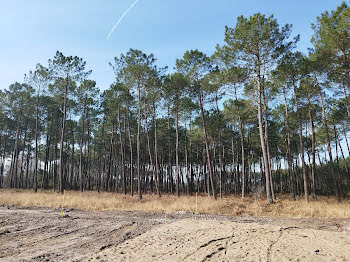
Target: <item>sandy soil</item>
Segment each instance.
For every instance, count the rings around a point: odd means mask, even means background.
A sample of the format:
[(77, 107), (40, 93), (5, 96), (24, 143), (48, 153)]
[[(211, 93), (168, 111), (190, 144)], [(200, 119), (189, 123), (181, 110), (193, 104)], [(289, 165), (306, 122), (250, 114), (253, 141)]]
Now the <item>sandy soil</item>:
[(96, 213), (73, 210), (66, 210), (64, 216), (60, 215), (60, 210), (43, 208), (22, 209), (13, 207), (0, 207), (0, 261), (7, 261), (350, 261), (350, 219), (317, 220), (313, 219), (280, 219), (245, 217), (232, 217), (199, 215), (195, 221), (193, 214), (179, 212), (167, 215), (167, 223), (165, 223), (164, 214), (154, 213), (126, 212), (110, 212)]

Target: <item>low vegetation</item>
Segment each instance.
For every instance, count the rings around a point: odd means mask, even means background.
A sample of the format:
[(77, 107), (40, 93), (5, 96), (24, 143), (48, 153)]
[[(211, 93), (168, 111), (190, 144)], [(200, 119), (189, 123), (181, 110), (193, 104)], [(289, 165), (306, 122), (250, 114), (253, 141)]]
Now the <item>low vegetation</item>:
[[(164, 195), (159, 199), (156, 195), (146, 194), (140, 202), (137, 197), (132, 197), (128, 195), (107, 192), (99, 193), (91, 191), (82, 193), (73, 191), (66, 191), (64, 195), (47, 191), (39, 191), (36, 193), (26, 190), (0, 190), (0, 205), (12, 205), (22, 207), (38, 207), (61, 208), (64, 197), (64, 209), (70, 208), (95, 212), (108, 211), (132, 211), (172, 213), (182, 211), (196, 213), (196, 196), (183, 196), (179, 198), (173, 195)], [(334, 197), (328, 198), (329, 197), (320, 196), (317, 201), (304, 202), (302, 197), (297, 197), (297, 201), (291, 201), (289, 195), (282, 195), (277, 197), (274, 205), (267, 204), (265, 199), (256, 199), (252, 196), (248, 196), (244, 199), (232, 196), (226, 196), (215, 201), (207, 196), (201, 194), (198, 198), (198, 214), (214, 214), (234, 216), (255, 216), (278, 217), (326, 218), (350, 218), (350, 199), (345, 199), (339, 204)]]

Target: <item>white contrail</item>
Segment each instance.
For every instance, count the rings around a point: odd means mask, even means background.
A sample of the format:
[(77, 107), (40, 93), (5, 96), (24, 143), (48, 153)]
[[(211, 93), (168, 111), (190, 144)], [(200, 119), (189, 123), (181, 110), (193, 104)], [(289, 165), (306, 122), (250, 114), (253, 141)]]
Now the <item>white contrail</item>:
[(140, 1), (138, 0), (136, 0), (123, 14), (116, 23), (111, 30), (109, 34), (106, 39), (107, 41), (111, 35), (116, 28), (121, 22), (123, 19), (128, 13), (137, 3), (138, 2)]

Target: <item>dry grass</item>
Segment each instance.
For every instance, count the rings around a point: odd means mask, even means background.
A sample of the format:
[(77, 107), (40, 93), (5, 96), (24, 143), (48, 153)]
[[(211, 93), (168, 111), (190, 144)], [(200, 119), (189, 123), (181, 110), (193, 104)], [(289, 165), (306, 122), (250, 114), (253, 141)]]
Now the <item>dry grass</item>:
[[(278, 217), (297, 217), (328, 218), (350, 218), (350, 199), (343, 200), (340, 204), (336, 202), (335, 198), (319, 197), (317, 201), (311, 201), (307, 204), (302, 197), (296, 201), (291, 201), (288, 195), (283, 195), (278, 198), (275, 204), (269, 206), (265, 200), (256, 200), (251, 197), (244, 199), (232, 196), (225, 197), (216, 201), (205, 196), (198, 196), (198, 213), (207, 214), (219, 214), (226, 215)], [(196, 200), (195, 196), (181, 196), (180, 198), (170, 195), (164, 195), (159, 200), (156, 195), (144, 195), (142, 201), (139, 201), (137, 196), (132, 197), (114, 193), (78, 192), (69, 191), (65, 193), (64, 207), (90, 211), (133, 211), (156, 212), (166, 212), (168, 213), (180, 211), (195, 212), (196, 204)], [(0, 192), (0, 205), (11, 205), (25, 207), (44, 207), (59, 208), (62, 206), (63, 196), (58, 193), (54, 193), (50, 191), (41, 191), (36, 193), (26, 190), (2, 190)]]

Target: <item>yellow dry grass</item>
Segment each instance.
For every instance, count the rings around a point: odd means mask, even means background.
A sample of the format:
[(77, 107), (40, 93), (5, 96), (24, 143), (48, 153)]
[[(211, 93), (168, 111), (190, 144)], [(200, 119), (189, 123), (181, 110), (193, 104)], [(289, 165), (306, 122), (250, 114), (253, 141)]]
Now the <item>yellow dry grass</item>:
[[(233, 196), (229, 196), (216, 200), (202, 195), (198, 197), (198, 213), (205, 214), (215, 214), (235, 216), (293, 217), (308, 218), (350, 218), (350, 200), (346, 199), (339, 203), (336, 202), (335, 198), (329, 198), (320, 196), (316, 202), (312, 200), (307, 204), (303, 198), (299, 198), (295, 201), (290, 200), (288, 195), (280, 195), (274, 205), (268, 205), (264, 199), (256, 200), (251, 197), (243, 198)], [(128, 211), (161, 212), (170, 213), (179, 211), (196, 212), (196, 196), (182, 196), (178, 198), (172, 195), (163, 195), (160, 200), (156, 195), (144, 195), (140, 202), (137, 196), (132, 197), (128, 195), (113, 193), (84, 192), (66, 191), (64, 198), (64, 208), (71, 208), (90, 211)], [(36, 193), (26, 190), (6, 190), (2, 189), (0, 192), (0, 205), (11, 205), (25, 207), (40, 207), (61, 208), (64, 195), (50, 191), (40, 191)]]

